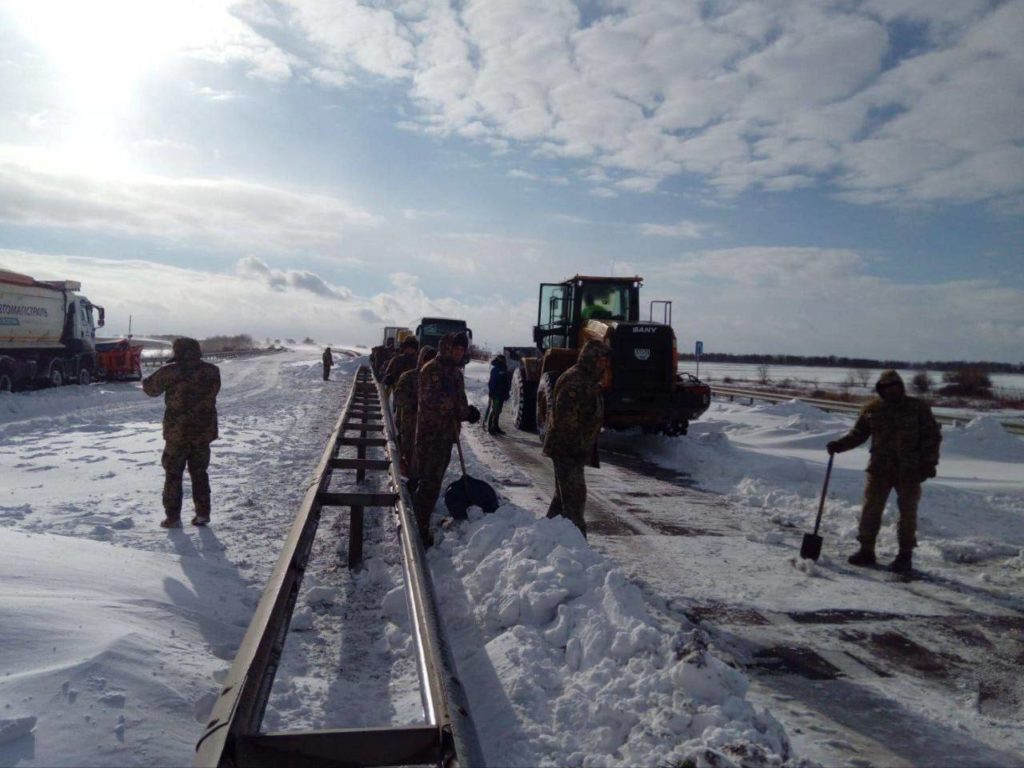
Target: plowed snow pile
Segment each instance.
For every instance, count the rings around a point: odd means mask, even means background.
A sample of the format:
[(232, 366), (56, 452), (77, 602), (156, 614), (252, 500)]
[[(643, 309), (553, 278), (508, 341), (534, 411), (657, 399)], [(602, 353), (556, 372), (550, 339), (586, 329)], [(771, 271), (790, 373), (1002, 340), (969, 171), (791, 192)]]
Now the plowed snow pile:
[(767, 711), (757, 711), (746, 699), (747, 677), (710, 653), (699, 630), (667, 626), (651, 615), (641, 593), (607, 559), (589, 547), (577, 529), (565, 519), (540, 520), (531, 512), (507, 505), (495, 513), (449, 531), (429, 555), (441, 604), (457, 651), (465, 654), (458, 662), (490, 764), (508, 766), (561, 765), (581, 766), (694, 765), (732, 765), (742, 756), (744, 765), (776, 765), (791, 758), (786, 733)]

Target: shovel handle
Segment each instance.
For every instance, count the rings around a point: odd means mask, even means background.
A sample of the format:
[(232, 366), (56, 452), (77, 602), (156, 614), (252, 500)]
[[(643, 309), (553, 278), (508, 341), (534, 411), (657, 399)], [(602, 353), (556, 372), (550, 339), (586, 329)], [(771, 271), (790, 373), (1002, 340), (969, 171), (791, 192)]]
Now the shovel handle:
[(814, 530), (814, 535), (817, 536), (822, 516), (828, 487), (834, 459), (834, 454), (830, 454), (825, 478), (816, 519)]
[(468, 477), (466, 471), (461, 443), (460, 439), (457, 436), (456, 443), (465, 490), (468, 498), (469, 496), (469, 492)]

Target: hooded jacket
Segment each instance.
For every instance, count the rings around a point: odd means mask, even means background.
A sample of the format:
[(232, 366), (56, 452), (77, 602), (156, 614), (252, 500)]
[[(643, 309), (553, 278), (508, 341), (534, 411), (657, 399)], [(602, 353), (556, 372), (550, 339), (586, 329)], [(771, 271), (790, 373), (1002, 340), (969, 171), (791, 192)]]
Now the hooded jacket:
[(219, 437), (216, 404), (216, 398), (221, 385), (218, 367), (202, 361), (199, 341), (189, 338), (179, 338), (174, 341), (172, 362), (165, 365), (143, 381), (143, 391), (150, 396), (165, 395), (165, 411), (163, 421), (163, 438), (169, 443), (190, 444), (211, 442)]
[(508, 370), (507, 364), (503, 356), (496, 356), (491, 363), (488, 385), (488, 394), (491, 398), (503, 401), (508, 399), (511, 385), (511, 377)]
[(419, 373), (416, 434), (418, 444), (422, 442), (451, 443), (457, 439), (461, 422), (469, 418), (469, 405), (465, 394), (463, 373), (460, 364), (450, 359), (449, 352), (452, 346), (452, 335), (448, 334), (440, 340), (437, 357), (424, 365)]
[(604, 410), (601, 389), (601, 373), (598, 367), (597, 357), (609, 354), (609, 348), (601, 342), (590, 340), (582, 348), (577, 363), (564, 372), (558, 379), (551, 399), (548, 429), (545, 435), (543, 450), (545, 455), (555, 459), (584, 463), (589, 460), (603, 423)]
[(890, 383), (898, 385), (901, 395), (892, 403), (879, 396), (874, 398), (863, 407), (853, 428), (844, 436), (835, 442), (835, 451), (842, 452), (855, 448), (871, 438), (870, 457), (867, 472), (874, 474), (894, 475), (900, 478), (923, 480), (934, 475), (939, 459), (939, 448), (941, 441), (941, 430), (928, 404), (917, 398), (906, 395), (904, 382), (895, 370), (887, 370), (880, 375), (875, 388), (880, 395), (882, 388)]
[[(403, 373), (398, 379), (392, 391), (393, 401), (400, 434), (403, 440), (414, 436), (416, 423), (419, 371), (436, 351), (433, 347), (428, 345), (421, 348), (417, 356), (415, 367)], [(411, 450), (411, 446), (403, 446), (403, 451)]]
[(381, 382), (387, 386), (394, 386), (404, 373), (419, 368), (418, 359), (420, 354), (407, 354), (402, 350), (392, 358), (385, 368)]

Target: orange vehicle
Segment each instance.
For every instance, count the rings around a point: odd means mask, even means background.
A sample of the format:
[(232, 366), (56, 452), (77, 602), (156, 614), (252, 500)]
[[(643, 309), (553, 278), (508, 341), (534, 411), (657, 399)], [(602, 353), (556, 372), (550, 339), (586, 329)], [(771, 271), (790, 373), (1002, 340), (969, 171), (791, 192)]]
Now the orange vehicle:
[(139, 380), (143, 378), (141, 361), (142, 345), (133, 345), (130, 338), (122, 338), (96, 342), (97, 362), (97, 373), (100, 378), (107, 380)]

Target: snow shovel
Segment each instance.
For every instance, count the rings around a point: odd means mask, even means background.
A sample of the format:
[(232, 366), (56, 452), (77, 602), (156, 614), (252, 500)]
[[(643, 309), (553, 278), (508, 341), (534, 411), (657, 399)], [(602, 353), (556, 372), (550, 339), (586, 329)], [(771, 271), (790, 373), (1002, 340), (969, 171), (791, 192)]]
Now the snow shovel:
[(460, 520), (467, 519), (467, 511), (470, 506), (478, 506), (486, 513), (494, 512), (498, 508), (499, 504), (496, 492), (488, 483), (467, 475), (461, 446), (461, 442), (457, 439), (457, 446), (462, 474), (461, 478), (452, 482), (445, 491), (444, 498), (446, 506), (454, 518)]
[(800, 554), (802, 559), (810, 559), (817, 562), (821, 552), (823, 540), (818, 534), (828, 486), (833, 464), (834, 454), (830, 454), (823, 488), (813, 534), (804, 534), (802, 542)]

